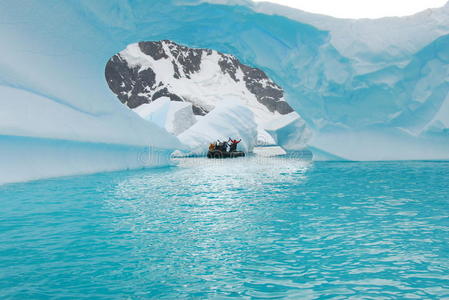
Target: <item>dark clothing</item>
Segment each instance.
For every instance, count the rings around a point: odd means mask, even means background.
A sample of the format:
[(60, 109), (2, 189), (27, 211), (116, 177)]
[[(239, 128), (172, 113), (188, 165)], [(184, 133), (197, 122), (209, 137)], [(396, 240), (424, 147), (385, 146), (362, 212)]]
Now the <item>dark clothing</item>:
[(222, 146), (221, 151), (226, 152), (227, 150), (228, 143), (227, 142), (223, 142)]
[(241, 142), (241, 140), (237, 141), (230, 138), (229, 139), (227, 142), (222, 142), (218, 140), (216, 142), (214, 146), (214, 144), (211, 144), (209, 148), (210, 151), (212, 151), (212, 149), (215, 145), (215, 151), (216, 150), (223, 152), (227, 152), (229, 146), (229, 152), (233, 152), (237, 151), (237, 144)]

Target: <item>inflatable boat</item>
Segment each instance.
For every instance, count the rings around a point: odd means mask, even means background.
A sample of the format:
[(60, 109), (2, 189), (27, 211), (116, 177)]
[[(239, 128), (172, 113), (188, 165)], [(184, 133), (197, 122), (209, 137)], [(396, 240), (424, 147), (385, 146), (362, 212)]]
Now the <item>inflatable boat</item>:
[(208, 158), (222, 159), (223, 158), (229, 158), (244, 157), (245, 155), (245, 153), (241, 151), (237, 151), (225, 152), (218, 150), (212, 150), (214, 151), (209, 151), (207, 155)]

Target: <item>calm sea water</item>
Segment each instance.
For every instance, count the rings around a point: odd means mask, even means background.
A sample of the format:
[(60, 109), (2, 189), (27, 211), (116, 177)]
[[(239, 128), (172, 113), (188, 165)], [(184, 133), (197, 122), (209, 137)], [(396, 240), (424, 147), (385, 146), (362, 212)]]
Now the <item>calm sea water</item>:
[(0, 299), (147, 299), (257, 298), (326, 299), (403, 299), (408, 298), (441, 299), (449, 296), (449, 162), (312, 163), (294, 159), (271, 158), (259, 159), (253, 157), (222, 162), (203, 159), (185, 159), (177, 167), (93, 175), (0, 186)]

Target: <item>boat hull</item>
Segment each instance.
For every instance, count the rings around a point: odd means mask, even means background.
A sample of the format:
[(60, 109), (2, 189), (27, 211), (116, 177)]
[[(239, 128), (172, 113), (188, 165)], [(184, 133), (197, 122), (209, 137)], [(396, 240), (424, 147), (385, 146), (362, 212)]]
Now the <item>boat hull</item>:
[(245, 155), (245, 153), (241, 151), (224, 152), (222, 151), (215, 150), (213, 151), (209, 151), (207, 155), (208, 158), (215, 159), (231, 158), (244, 157)]

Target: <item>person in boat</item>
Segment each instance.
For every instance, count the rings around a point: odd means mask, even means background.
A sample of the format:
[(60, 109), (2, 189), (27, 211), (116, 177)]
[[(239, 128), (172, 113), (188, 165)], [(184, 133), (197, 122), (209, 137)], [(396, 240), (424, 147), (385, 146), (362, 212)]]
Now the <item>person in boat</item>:
[(241, 139), (237, 141), (237, 140), (229, 138), (230, 142), (230, 152), (231, 152), (237, 151), (237, 144), (241, 142)]
[(215, 145), (215, 148), (212, 150), (211, 151), (215, 150), (218, 151), (226, 152), (227, 144), (226, 142), (222, 142), (219, 140), (218, 139)]
[(210, 143), (209, 147), (209, 151), (214, 151), (216, 146), (216, 144), (212, 143)]
[(229, 144), (227, 143), (229, 142), (224, 141), (223, 143), (222, 141), (222, 146), (220, 150), (223, 152), (227, 152)]
[(231, 144), (228, 142), (226, 142), (226, 146), (225, 150), (226, 152), (230, 152), (230, 148)]

